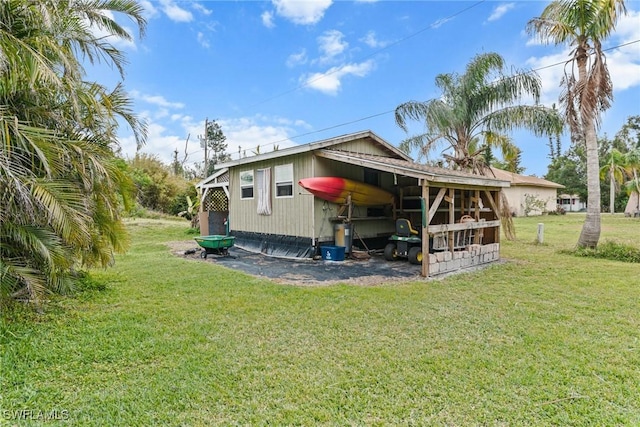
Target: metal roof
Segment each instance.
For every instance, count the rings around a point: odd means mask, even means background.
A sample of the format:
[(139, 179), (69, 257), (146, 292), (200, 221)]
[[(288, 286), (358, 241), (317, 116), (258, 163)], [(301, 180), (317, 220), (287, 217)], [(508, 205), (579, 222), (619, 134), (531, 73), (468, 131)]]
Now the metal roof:
[(318, 150), (334, 146), (343, 143), (365, 138), (371, 139), (395, 157), (407, 160), (411, 159), (408, 155), (386, 141), (371, 131), (365, 131), (344, 135), (337, 137), (297, 146), (291, 147), (253, 156), (247, 157), (232, 161), (216, 164), (216, 169), (228, 168), (261, 161)]
[(465, 172), (435, 167), (395, 158), (336, 150), (324, 149), (318, 151), (315, 155), (322, 157), (354, 165), (365, 166), (374, 169), (405, 176), (408, 176), (420, 179), (427, 179), (427, 181), (433, 183), (452, 184), (476, 186), (489, 187), (510, 187), (510, 181), (496, 178), (477, 175)]

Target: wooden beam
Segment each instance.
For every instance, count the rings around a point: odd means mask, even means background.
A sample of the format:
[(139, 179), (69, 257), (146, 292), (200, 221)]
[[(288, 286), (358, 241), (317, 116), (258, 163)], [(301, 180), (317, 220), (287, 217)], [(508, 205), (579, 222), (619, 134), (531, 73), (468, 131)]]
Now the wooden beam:
[(490, 206), (492, 210), (495, 214), (498, 219), (500, 218), (500, 213), (498, 207), (495, 202), (492, 195), (489, 190), (484, 190), (484, 193), (487, 197)]
[(430, 224), (432, 219), (440, 205), (446, 193), (447, 188), (443, 187), (441, 187), (435, 199), (433, 204), (430, 208), (429, 210), (429, 214), (427, 223)]
[[(449, 199), (451, 200), (449, 206), (449, 224), (451, 225), (455, 224), (455, 188), (449, 188)], [(448, 236), (449, 250), (453, 255), (454, 249), (454, 231), (449, 231)]]
[(484, 229), (489, 228), (496, 227), (500, 226), (500, 220), (495, 220), (491, 221), (470, 222), (450, 224), (444, 224), (430, 225), (428, 230), (430, 234), (434, 234), (451, 231), (450, 232), (456, 231), (476, 229)]
[[(495, 195), (494, 204), (496, 205), (497, 211), (497, 218), (500, 219), (500, 212), (501, 200), (502, 190), (497, 190), (499, 191), (495, 191)], [(500, 243), (500, 230), (498, 227), (495, 231), (494, 243)]]
[(199, 212), (203, 212), (204, 210), (205, 198), (207, 194), (209, 189), (208, 188), (204, 188), (204, 191), (201, 189), (198, 191), (200, 196), (200, 201)]
[(421, 216), (422, 228), (422, 242), (421, 240), (422, 249), (421, 276), (424, 277), (429, 277), (429, 241), (428, 226), (430, 219), (425, 217), (427, 212), (430, 212), (429, 205), (429, 188), (426, 180), (422, 180), (422, 197), (424, 201), (424, 206), (422, 206)]

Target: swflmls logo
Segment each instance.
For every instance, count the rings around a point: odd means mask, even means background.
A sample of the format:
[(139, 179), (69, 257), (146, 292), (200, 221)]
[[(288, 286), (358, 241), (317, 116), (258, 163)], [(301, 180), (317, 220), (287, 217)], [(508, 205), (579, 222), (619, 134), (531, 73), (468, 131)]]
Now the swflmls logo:
[(69, 420), (69, 411), (65, 410), (56, 410), (46, 411), (23, 409), (18, 410), (1, 410), (2, 416), (5, 420), (38, 420), (42, 421), (59, 420)]

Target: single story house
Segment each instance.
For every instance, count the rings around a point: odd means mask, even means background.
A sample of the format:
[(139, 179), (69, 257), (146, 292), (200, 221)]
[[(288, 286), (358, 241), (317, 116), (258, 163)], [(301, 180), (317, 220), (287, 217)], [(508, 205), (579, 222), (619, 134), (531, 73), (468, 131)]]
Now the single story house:
[(558, 196), (557, 203), (558, 207), (562, 208), (566, 212), (578, 212), (586, 210), (586, 201), (582, 201), (578, 194), (569, 194), (563, 193)]
[(546, 212), (555, 212), (557, 208), (558, 194), (557, 196), (558, 189), (564, 188), (564, 186), (538, 177), (522, 175), (491, 167), (491, 170), (496, 178), (510, 182), (510, 187), (503, 189), (512, 214), (516, 216), (532, 216), (541, 215)]
[[(364, 131), (217, 164), (217, 172), (196, 185), (201, 197), (202, 218), (209, 224), (207, 217), (214, 215), (218, 220), (225, 219), (228, 232), (235, 237), (237, 246), (267, 254), (298, 257), (314, 257), (321, 245), (332, 244), (347, 224), (355, 245), (371, 250), (383, 248), (390, 236), (396, 232), (396, 218), (407, 218), (426, 238), (422, 239), (422, 253), (431, 255), (422, 257), (422, 275), (428, 276), (499, 259), (501, 191), (510, 185), (506, 180), (431, 167), (413, 162), (410, 157), (372, 132)], [(375, 206), (360, 206), (349, 203), (336, 204), (316, 196), (299, 185), (299, 180), (313, 177), (339, 177), (372, 185), (393, 194), (392, 203)]]

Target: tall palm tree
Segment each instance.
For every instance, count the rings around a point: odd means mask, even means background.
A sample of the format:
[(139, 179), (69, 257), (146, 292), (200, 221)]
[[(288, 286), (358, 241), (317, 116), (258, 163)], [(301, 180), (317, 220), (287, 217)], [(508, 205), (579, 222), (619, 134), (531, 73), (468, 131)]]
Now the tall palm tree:
[(610, 186), (610, 213), (615, 214), (615, 195), (619, 190), (620, 186), (624, 183), (627, 176), (631, 177), (631, 169), (626, 154), (621, 152), (615, 148), (612, 148), (608, 154), (606, 161), (600, 169), (600, 178), (603, 179), (608, 178)]
[[(498, 147), (506, 158), (518, 150), (508, 133), (517, 128), (529, 129), (537, 135), (555, 135), (561, 133), (563, 125), (561, 118), (555, 110), (538, 104), (541, 91), (540, 79), (535, 73), (515, 70), (511, 75), (506, 73), (504, 60), (498, 53), (486, 53), (475, 56), (468, 65), (464, 74), (441, 74), (436, 77), (435, 84), (442, 92), (441, 97), (424, 102), (412, 101), (399, 105), (395, 111), (396, 122), (403, 130), (408, 131), (407, 120), (424, 120), (425, 133), (410, 137), (401, 143), (401, 148), (408, 152), (416, 147), (423, 156), (444, 145), (443, 156), (452, 168), (465, 170), (482, 175), (490, 173), (484, 160), (487, 147)], [(504, 197), (502, 203), (504, 207), (503, 224), (507, 237), (514, 237), (507, 203)], [(522, 99), (528, 96), (533, 97), (534, 105), (521, 104)]]
[[(541, 83), (536, 73), (517, 71), (510, 75), (506, 75), (504, 59), (498, 53), (486, 53), (475, 56), (468, 65), (464, 74), (441, 74), (436, 77), (435, 84), (442, 92), (441, 97), (424, 102), (412, 101), (399, 105), (395, 112), (396, 123), (407, 132), (407, 120), (424, 120), (425, 133), (407, 138), (401, 145), (404, 150), (419, 149), (422, 156), (442, 146), (448, 151), (444, 156), (453, 168), (467, 170), (480, 174), (484, 173), (482, 158), (486, 146), (497, 147), (505, 153), (513, 153), (515, 147), (508, 133), (516, 128), (529, 129), (537, 135), (559, 133), (562, 129), (562, 122), (558, 114), (553, 110), (537, 104), (541, 90)], [(526, 105), (521, 103), (522, 97), (531, 96), (536, 104)]]
[(106, 265), (112, 261), (112, 251), (123, 251), (128, 241), (119, 214), (121, 200), (128, 201), (128, 192), (133, 186), (118, 167), (114, 154), (118, 116), (130, 124), (141, 144), (144, 140), (145, 128), (132, 112), (129, 99), (119, 85), (112, 91), (96, 83), (85, 82), (82, 61), (107, 61), (122, 69), (123, 54), (93, 31), (99, 29), (111, 36), (131, 39), (130, 35), (111, 17), (113, 12), (123, 14), (137, 22), (142, 32), (144, 25), (141, 7), (134, 0), (47, 0), (36, 2), (5, 0), (0, 5), (0, 293), (35, 300), (45, 291), (62, 291), (68, 287), (77, 268), (94, 264)]
[(619, 17), (626, 13), (625, 0), (556, 0), (547, 6), (540, 16), (529, 21), (527, 29), (530, 34), (538, 36), (545, 43), (563, 44), (568, 43), (573, 47), (565, 68), (565, 75), (562, 81), (563, 89), (560, 101), (574, 141), (585, 145), (587, 157), (587, 181), (588, 193), (586, 218), (578, 242), (578, 247), (597, 247), (601, 231), (601, 216), (598, 147), (596, 132), (600, 122), (600, 113), (608, 109), (612, 100), (613, 92), (611, 79), (606, 62), (606, 57), (602, 49), (602, 41), (608, 37), (614, 29)]

